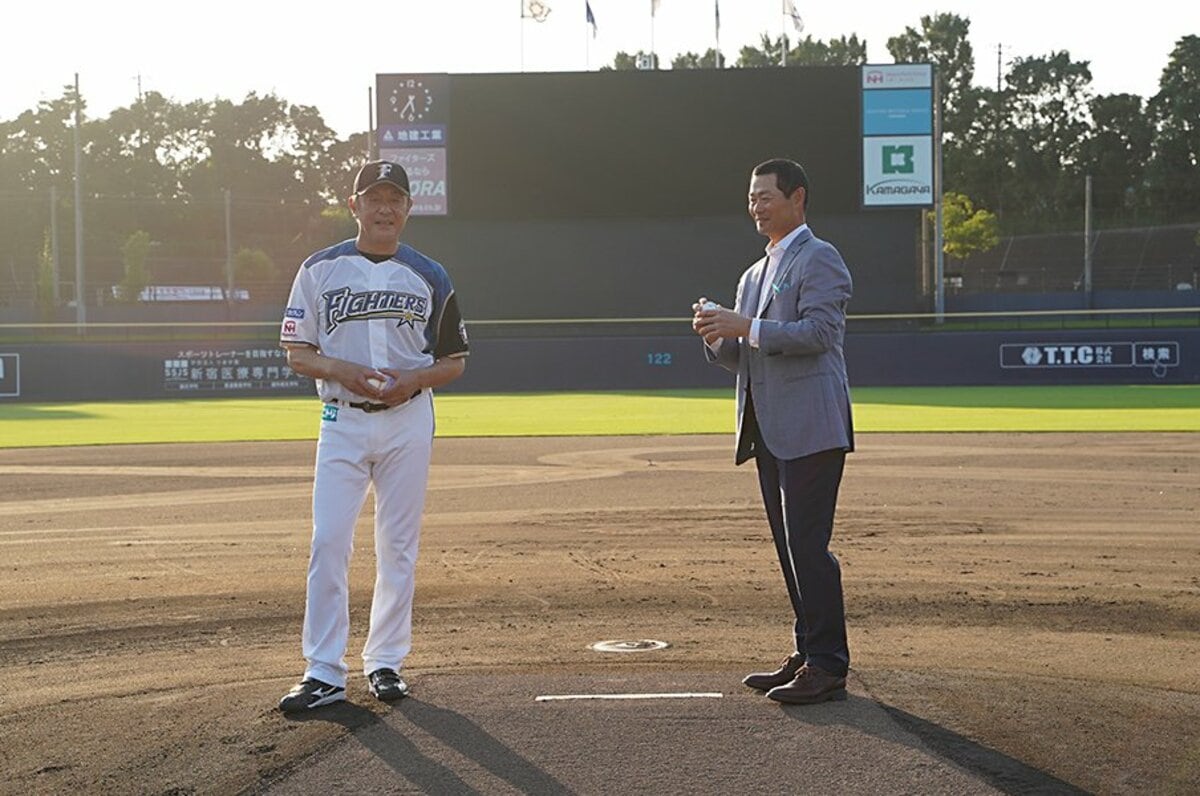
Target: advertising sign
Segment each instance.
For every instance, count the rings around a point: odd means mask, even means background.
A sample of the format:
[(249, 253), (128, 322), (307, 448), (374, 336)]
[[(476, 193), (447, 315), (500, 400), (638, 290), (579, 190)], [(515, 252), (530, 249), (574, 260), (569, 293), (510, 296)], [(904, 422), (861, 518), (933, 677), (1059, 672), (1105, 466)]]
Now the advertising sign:
[(450, 81), (447, 74), (381, 74), (377, 76), (377, 150), (381, 159), (398, 163), (403, 166), (409, 175), (414, 202), (411, 215), (448, 215), (447, 149), (448, 145)]
[(863, 207), (930, 206), (934, 203), (934, 175), (932, 66), (927, 64), (862, 67), (862, 89), (861, 96), (863, 147), (863, 186), (862, 203)]
[(409, 148), (407, 149), (380, 149), (380, 158), (400, 164), (404, 167), (409, 177), (413, 200), (412, 215), (446, 215), (448, 211), (447, 186), (447, 150), (443, 148)]
[(252, 348), (244, 345), (221, 348), (201, 348), (180, 350), (174, 357), (162, 359), (163, 387), (167, 393), (209, 393), (293, 391), (306, 384), (312, 385), (311, 380), (295, 372), (287, 365), (286, 352), (280, 348)]
[(1142, 342), (1072, 342), (1000, 344), (1001, 368), (1055, 369), (1072, 368), (1151, 368), (1155, 378), (1165, 378), (1169, 369), (1180, 365), (1180, 345), (1178, 341), (1146, 341)]
[(20, 395), (19, 363), (20, 359), (19, 354), (13, 353), (0, 354), (0, 397), (16, 397)]
[(909, 136), (905, 137), (865, 137), (863, 143), (863, 166), (864, 186), (863, 205), (868, 206), (893, 206), (902, 205), (925, 206), (933, 204), (933, 172), (932, 155), (928, 136)]
[(868, 136), (875, 135), (929, 135), (932, 130), (932, 109), (929, 89), (914, 89), (889, 91), (868, 91), (863, 93), (863, 134)]

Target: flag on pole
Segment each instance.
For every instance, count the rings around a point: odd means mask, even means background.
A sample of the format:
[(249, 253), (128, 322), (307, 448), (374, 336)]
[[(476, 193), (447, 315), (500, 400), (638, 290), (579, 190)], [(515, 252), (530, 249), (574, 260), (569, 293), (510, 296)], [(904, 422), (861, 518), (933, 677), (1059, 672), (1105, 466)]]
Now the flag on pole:
[(802, 33), (804, 29), (804, 23), (794, 4), (793, 0), (783, 0), (783, 13), (790, 18), (797, 34)]
[(543, 0), (522, 0), (522, 10), (521, 14), (522, 18), (531, 18), (538, 22), (544, 22), (549, 15), (551, 11), (549, 4)]
[(594, 14), (590, 6), (590, 0), (585, 0), (586, 18), (586, 22), (591, 26), (593, 39), (597, 34), (598, 28)]
[(651, 16), (654, 17), (658, 9), (661, 0), (651, 0)]

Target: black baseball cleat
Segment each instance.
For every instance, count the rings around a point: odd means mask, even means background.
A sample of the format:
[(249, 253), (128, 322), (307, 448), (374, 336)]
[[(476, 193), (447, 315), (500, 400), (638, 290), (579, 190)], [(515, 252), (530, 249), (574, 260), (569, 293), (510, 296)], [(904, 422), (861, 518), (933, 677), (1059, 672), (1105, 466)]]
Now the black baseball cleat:
[(369, 673), (368, 678), (369, 692), (379, 700), (387, 702), (399, 700), (408, 695), (409, 688), (406, 682), (402, 679), (397, 671), (387, 668), (382, 668)]
[(283, 696), (279, 703), (279, 709), (285, 713), (294, 713), (316, 708), (346, 699), (344, 687), (339, 687), (314, 679), (304, 679)]

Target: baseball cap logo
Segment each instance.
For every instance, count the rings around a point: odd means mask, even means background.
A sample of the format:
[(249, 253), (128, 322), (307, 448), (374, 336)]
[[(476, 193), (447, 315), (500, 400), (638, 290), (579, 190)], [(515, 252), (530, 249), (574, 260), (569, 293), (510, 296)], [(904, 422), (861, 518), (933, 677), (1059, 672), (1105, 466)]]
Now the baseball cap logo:
[(406, 194), (411, 195), (409, 179), (406, 171), (401, 165), (391, 161), (382, 160), (366, 163), (359, 169), (354, 182), (353, 193), (357, 195), (362, 193), (376, 184), (387, 182), (395, 186)]

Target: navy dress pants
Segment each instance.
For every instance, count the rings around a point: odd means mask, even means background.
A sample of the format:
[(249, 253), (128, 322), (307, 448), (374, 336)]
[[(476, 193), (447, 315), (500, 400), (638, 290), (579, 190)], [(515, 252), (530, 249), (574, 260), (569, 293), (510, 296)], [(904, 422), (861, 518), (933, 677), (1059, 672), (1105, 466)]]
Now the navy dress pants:
[(756, 461), (763, 500), (788, 592), (795, 615), (795, 650), (805, 656), (808, 663), (835, 675), (845, 676), (849, 667), (849, 659), (840, 568), (838, 561), (829, 550), (837, 497), (845, 461), (845, 450), (829, 450), (792, 460), (777, 459), (759, 440), (756, 452)]

